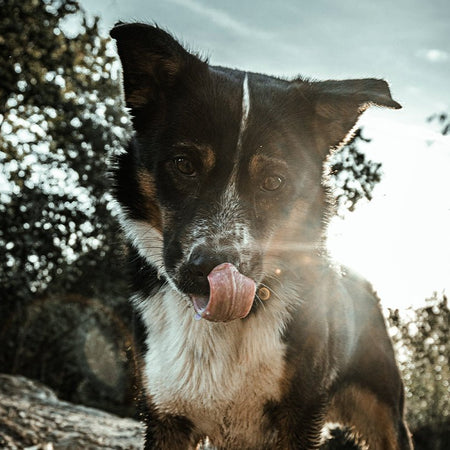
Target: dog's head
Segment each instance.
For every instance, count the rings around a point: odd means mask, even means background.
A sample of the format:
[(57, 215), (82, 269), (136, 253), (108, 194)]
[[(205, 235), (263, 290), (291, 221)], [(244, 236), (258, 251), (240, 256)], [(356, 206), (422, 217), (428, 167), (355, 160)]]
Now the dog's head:
[(132, 116), (135, 136), (126, 153), (120, 157), (117, 172), (117, 197), (122, 208), (126, 230), (140, 252), (176, 289), (192, 299), (198, 314), (210, 320), (225, 321), (245, 316), (253, 304), (255, 289), (265, 278), (279, 272), (286, 254), (315, 251), (323, 233), (327, 208), (322, 180), (323, 163), (331, 149), (343, 143), (362, 112), (372, 104), (394, 108), (401, 107), (391, 97), (386, 81), (371, 79), (315, 82), (300, 79), (287, 80), (213, 66), (187, 51), (172, 37), (160, 28), (137, 23), (117, 25), (112, 31), (122, 64), (125, 100)]

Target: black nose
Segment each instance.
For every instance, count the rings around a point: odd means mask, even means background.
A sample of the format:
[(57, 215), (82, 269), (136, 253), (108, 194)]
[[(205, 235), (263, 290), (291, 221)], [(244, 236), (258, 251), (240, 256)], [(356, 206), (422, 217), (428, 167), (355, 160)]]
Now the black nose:
[(209, 285), (207, 277), (212, 270), (217, 266), (223, 263), (228, 262), (233, 264), (237, 267), (239, 267), (239, 256), (235, 248), (231, 248), (221, 251), (205, 246), (198, 246), (193, 251), (182, 272), (184, 291), (191, 294), (209, 295)]
[(224, 251), (218, 251), (206, 246), (198, 246), (193, 251), (188, 261), (187, 266), (191, 276), (200, 278), (207, 277), (210, 272), (217, 266), (225, 262), (228, 262), (236, 265), (238, 257), (237, 251), (233, 248), (228, 249)]

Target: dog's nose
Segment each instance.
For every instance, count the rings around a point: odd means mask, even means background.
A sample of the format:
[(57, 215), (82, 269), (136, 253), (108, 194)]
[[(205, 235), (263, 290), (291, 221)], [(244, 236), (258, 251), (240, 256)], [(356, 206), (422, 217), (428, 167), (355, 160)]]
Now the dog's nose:
[(225, 262), (236, 264), (238, 255), (234, 249), (228, 249), (225, 251), (216, 251), (205, 246), (198, 246), (192, 253), (188, 262), (188, 268), (192, 276), (202, 278), (207, 277), (210, 272), (217, 266)]
[(197, 253), (199, 254), (192, 255), (188, 262), (188, 269), (192, 276), (199, 278), (206, 277), (215, 266), (216, 259), (214, 256), (201, 253)]
[(236, 249), (231, 248), (220, 251), (206, 246), (198, 246), (192, 253), (184, 268), (184, 284), (190, 293), (207, 293), (209, 290), (209, 286), (207, 277), (212, 270), (217, 266), (223, 263), (227, 262), (231, 263), (237, 267), (239, 267), (239, 255)]

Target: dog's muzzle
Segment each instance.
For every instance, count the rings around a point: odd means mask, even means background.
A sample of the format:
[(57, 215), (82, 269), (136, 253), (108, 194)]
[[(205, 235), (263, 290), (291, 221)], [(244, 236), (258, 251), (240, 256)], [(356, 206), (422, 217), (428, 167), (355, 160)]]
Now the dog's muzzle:
[(247, 316), (253, 304), (256, 287), (255, 281), (244, 275), (237, 269), (239, 256), (236, 251), (225, 252), (221, 253), (202, 246), (193, 251), (188, 261), (180, 271), (181, 277), (180, 284), (184, 292), (188, 294), (192, 301), (196, 312), (196, 319), (204, 318), (211, 321), (220, 322), (226, 322)]

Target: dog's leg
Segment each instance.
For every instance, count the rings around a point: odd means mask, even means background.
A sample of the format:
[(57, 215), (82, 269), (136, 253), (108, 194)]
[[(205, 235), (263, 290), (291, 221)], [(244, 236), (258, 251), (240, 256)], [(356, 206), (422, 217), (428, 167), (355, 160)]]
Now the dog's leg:
[(276, 444), (272, 447), (266, 447), (272, 450), (313, 450), (319, 448), (322, 440), (322, 430), (325, 424), (326, 404), (323, 400), (319, 399), (310, 402), (306, 402), (293, 405), (292, 398), (302, 398), (298, 396), (296, 397), (290, 397), (280, 404), (275, 404), (266, 408), (266, 413), (268, 417), (268, 422), (278, 430), (278, 439)]
[(146, 428), (144, 450), (193, 450), (200, 439), (198, 435), (194, 431), (193, 425), (186, 417), (158, 413), (150, 406), (146, 406), (143, 412)]
[(192, 431), (192, 424), (186, 419), (182, 417), (172, 416), (159, 417), (159, 420), (150, 419), (147, 423), (146, 429), (144, 450), (186, 450), (195, 449), (197, 442)]
[(337, 372), (338, 376), (333, 382), (331, 404), (327, 420), (346, 425), (357, 434), (370, 450), (412, 450), (411, 439), (404, 418), (404, 388), (396, 361), (394, 351), (379, 304), (378, 299), (368, 284), (363, 283), (356, 277), (349, 276), (341, 279), (343, 291), (348, 295), (347, 309), (340, 309), (347, 312), (347, 319), (344, 326), (339, 320), (339, 315), (334, 316), (334, 328), (347, 336), (346, 344), (341, 347), (342, 355), (346, 355)]
[(336, 393), (332, 401), (328, 416), (328, 421), (342, 424), (349, 427), (363, 447), (372, 450), (409, 450), (413, 448), (409, 431), (403, 417), (403, 399), (401, 398), (398, 407), (388, 404), (369, 390), (356, 385), (350, 385)]

